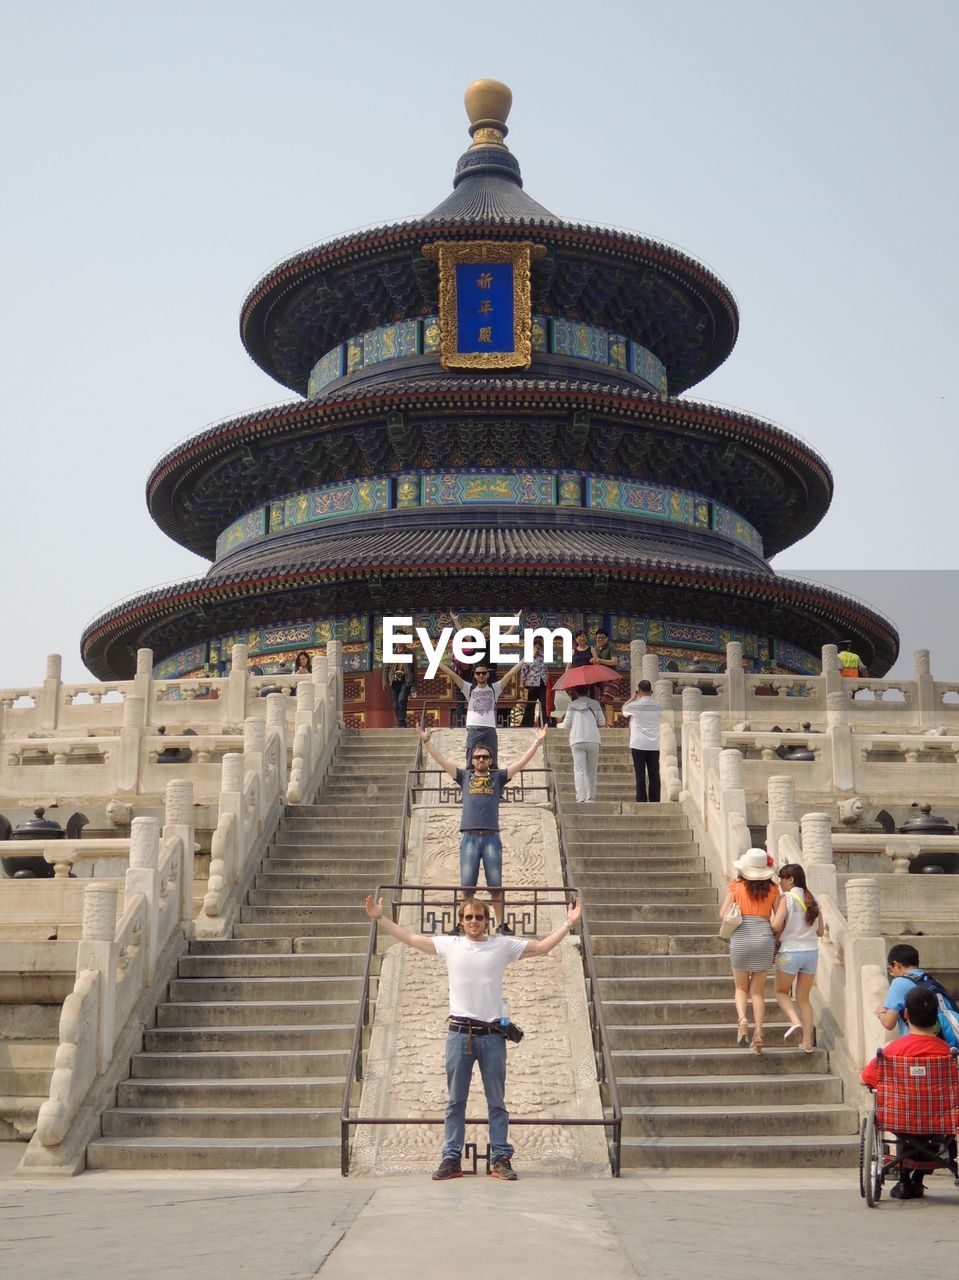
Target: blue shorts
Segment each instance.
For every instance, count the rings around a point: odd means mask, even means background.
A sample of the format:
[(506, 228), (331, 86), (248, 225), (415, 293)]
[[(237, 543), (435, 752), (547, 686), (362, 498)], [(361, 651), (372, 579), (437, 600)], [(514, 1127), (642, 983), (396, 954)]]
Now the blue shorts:
[(483, 866), (487, 888), (502, 885), (502, 848), (501, 839), (498, 833), (481, 834), (473, 832), (463, 832), (461, 836), (460, 855), (460, 877), (462, 886), (471, 888), (477, 885), (479, 866)]
[(776, 966), (779, 971), (794, 976), (801, 973), (815, 975), (817, 971), (818, 961), (818, 950), (795, 951), (781, 950), (776, 959)]

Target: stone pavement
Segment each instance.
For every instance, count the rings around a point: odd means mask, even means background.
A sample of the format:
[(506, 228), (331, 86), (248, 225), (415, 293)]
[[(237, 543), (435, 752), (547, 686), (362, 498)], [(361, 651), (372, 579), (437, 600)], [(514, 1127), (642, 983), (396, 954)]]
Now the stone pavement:
[(115, 1275), (127, 1280), (236, 1280), (371, 1280), (446, 1280), (451, 1275), (495, 1267), (501, 1272), (530, 1277), (589, 1274), (600, 1280), (763, 1280), (797, 1273), (850, 1280), (887, 1280), (907, 1272), (911, 1280), (938, 1280), (951, 1273), (959, 1236), (959, 1188), (937, 1174), (925, 1201), (903, 1204), (886, 1201), (869, 1211), (859, 1196), (855, 1171), (831, 1170), (628, 1173), (620, 1181), (553, 1178), (522, 1171), (517, 1184), (496, 1183), (482, 1176), (439, 1185), (414, 1175), (344, 1179), (328, 1171), (97, 1172), (70, 1180), (11, 1177), (21, 1146), (0, 1143), (0, 1275), (6, 1280), (96, 1280)]

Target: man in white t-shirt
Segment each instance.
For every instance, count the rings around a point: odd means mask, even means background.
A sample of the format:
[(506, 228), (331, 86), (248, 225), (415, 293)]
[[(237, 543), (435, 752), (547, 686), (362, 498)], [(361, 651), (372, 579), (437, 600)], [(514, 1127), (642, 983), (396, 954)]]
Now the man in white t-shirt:
[(630, 731), (630, 749), (634, 767), (636, 786), (636, 802), (659, 802), (661, 793), (659, 769), (661, 706), (652, 696), (652, 687), (649, 681), (643, 680), (638, 683), (633, 700), (623, 705), (621, 714), (629, 719)]
[(473, 672), (474, 680), (472, 686), (444, 663), (439, 663), (439, 670), (445, 672), (461, 690), (467, 700), (466, 726), (467, 730), (466, 755), (466, 766), (471, 767), (473, 749), (481, 743), (490, 749), (494, 770), (497, 766), (498, 744), (496, 724), (496, 707), (501, 691), (522, 664), (518, 661), (501, 680), (490, 681), (490, 669), (486, 661), (480, 659)]
[(428, 955), (438, 956), (447, 967), (449, 983), (449, 1025), (445, 1053), (448, 1092), (442, 1160), (432, 1180), (446, 1180), (462, 1177), (461, 1157), (465, 1136), (465, 1115), (474, 1063), (478, 1062), (487, 1102), (493, 1178), (510, 1181), (517, 1180), (511, 1164), (514, 1149), (508, 1140), (509, 1115), (505, 1105), (506, 1037), (500, 1027), (503, 999), (503, 980), (506, 966), (522, 958), (548, 955), (572, 930), (582, 915), (581, 901), (569, 905), (566, 923), (543, 939), (531, 941), (500, 935), (489, 936), (490, 911), (486, 902), (467, 897), (459, 906), (460, 935), (429, 936), (401, 927), (384, 915), (382, 901), (367, 895), (365, 906), (368, 916), (399, 941)]

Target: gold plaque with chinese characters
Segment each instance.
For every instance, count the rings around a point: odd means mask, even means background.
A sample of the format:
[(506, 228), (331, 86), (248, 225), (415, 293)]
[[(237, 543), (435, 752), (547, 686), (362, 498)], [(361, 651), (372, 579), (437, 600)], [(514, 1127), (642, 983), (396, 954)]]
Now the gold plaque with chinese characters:
[(423, 255), (439, 262), (440, 359), (444, 369), (527, 369), (532, 356), (532, 322), (530, 268), (531, 258), (544, 255), (545, 250), (528, 242), (473, 242), (459, 243), (440, 242), (423, 248)]

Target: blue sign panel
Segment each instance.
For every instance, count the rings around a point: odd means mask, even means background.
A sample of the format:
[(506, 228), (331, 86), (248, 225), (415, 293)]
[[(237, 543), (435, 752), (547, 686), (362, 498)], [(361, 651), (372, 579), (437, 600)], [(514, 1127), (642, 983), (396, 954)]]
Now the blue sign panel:
[(514, 270), (512, 262), (500, 263), (456, 264), (457, 333), (457, 350), (463, 353), (512, 352), (515, 344), (514, 325)]

